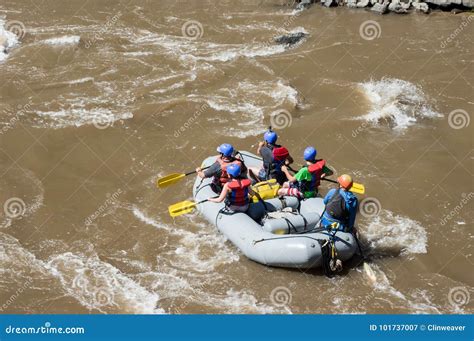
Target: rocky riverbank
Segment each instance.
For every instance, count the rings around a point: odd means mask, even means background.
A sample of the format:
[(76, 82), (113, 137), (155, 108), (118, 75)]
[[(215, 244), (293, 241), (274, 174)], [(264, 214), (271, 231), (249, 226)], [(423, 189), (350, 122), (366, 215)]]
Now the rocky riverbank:
[(457, 13), (465, 11), (471, 11), (474, 7), (474, 0), (401, 0), (302, 0), (298, 2), (297, 7), (301, 9), (306, 8), (315, 3), (319, 3), (324, 6), (328, 7), (339, 6), (345, 6), (351, 8), (365, 8), (380, 14), (385, 14), (391, 12), (399, 14), (406, 14), (413, 11), (428, 13), (432, 10), (437, 10), (452, 11), (453, 13)]

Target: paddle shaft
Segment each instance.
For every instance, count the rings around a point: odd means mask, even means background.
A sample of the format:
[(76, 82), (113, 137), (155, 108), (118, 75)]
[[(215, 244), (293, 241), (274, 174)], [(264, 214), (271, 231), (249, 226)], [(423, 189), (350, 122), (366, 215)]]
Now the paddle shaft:
[[(191, 175), (197, 173), (195, 169), (194, 171), (193, 171), (186, 173), (185, 172), (185, 176)], [(201, 169), (203, 171), (211, 167), (212, 166), (208, 166)]]

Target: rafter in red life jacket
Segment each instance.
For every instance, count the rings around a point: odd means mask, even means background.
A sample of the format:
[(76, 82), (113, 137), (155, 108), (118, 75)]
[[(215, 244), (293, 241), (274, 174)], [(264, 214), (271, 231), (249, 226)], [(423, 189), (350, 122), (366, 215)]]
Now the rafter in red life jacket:
[(221, 174), (219, 179), (218, 179), (220, 184), (224, 184), (230, 181), (226, 168), (231, 164), (237, 164), (242, 167), (242, 163), (239, 159), (232, 158), (232, 161), (226, 161), (220, 156), (219, 156), (216, 161), (219, 162), (221, 169)]
[(249, 188), (252, 182), (248, 179), (232, 179), (227, 185), (231, 191), (227, 196), (227, 205), (244, 206), (249, 204)]

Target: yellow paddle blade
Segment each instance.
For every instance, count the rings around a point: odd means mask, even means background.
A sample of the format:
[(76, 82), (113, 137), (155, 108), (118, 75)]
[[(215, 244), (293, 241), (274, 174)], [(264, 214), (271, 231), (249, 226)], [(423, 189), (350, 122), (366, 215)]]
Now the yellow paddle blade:
[(169, 213), (171, 217), (174, 217), (182, 215), (189, 213), (193, 211), (197, 204), (197, 203), (190, 201), (184, 201), (171, 205), (168, 207)]
[(162, 178), (158, 179), (157, 183), (157, 187), (165, 187), (173, 184), (179, 181), (186, 176), (184, 173), (173, 173)]
[(364, 194), (365, 192), (365, 186), (362, 184), (357, 183), (353, 183), (352, 187), (349, 190), (349, 191), (360, 194)]

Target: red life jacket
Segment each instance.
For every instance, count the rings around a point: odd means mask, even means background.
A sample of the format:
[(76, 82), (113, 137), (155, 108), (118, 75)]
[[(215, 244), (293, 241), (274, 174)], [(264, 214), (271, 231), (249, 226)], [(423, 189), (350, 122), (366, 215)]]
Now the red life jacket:
[(252, 182), (248, 179), (232, 179), (232, 181), (228, 182), (228, 186), (231, 191), (227, 196), (227, 204), (237, 206), (244, 206), (249, 204), (249, 188)]
[(311, 189), (312, 190), (317, 190), (320, 184), (321, 176), (323, 173), (323, 169), (325, 165), (326, 161), (322, 159), (318, 160), (315, 160), (317, 161), (313, 164), (308, 166), (308, 171), (312, 174)]
[(221, 169), (221, 173), (220, 178), (216, 179), (215, 180), (219, 182), (222, 185), (230, 181), (226, 168), (231, 164), (238, 164), (241, 168), (242, 166), (242, 162), (236, 159), (235, 159), (232, 161), (225, 161), (220, 157), (219, 157), (215, 160), (220, 163)]

